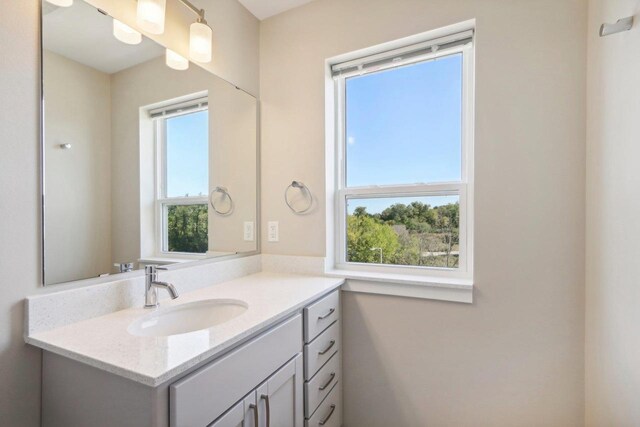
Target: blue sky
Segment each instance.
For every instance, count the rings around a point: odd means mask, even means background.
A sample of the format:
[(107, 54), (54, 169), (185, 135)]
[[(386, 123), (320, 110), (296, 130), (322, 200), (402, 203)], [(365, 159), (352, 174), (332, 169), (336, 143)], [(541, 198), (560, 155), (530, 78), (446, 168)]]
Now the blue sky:
[[(455, 54), (431, 61), (351, 78), (346, 81), (346, 135), (347, 187), (455, 181), (461, 180), (462, 54)], [(440, 205), (457, 201), (457, 196), (421, 198), (358, 200), (359, 206), (365, 206), (370, 213), (375, 213), (394, 203), (408, 203), (419, 199), (432, 205)], [(354, 202), (349, 203), (349, 213), (355, 207)]]
[(201, 194), (208, 195), (208, 142), (209, 138), (208, 131), (208, 111), (198, 112), (174, 117), (167, 120), (167, 197), (176, 197)]

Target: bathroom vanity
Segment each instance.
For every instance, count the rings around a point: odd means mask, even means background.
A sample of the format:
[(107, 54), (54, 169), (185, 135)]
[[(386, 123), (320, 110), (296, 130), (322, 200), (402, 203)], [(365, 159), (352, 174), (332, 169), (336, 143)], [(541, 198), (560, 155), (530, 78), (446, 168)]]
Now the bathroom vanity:
[[(26, 341), (43, 349), (43, 426), (151, 426), (194, 427), (198, 426), (235, 427), (340, 426), (342, 417), (341, 384), (340, 279), (267, 273), (258, 273), (184, 294), (174, 301), (163, 301), (161, 307), (152, 311), (136, 307), (30, 334)], [(196, 328), (203, 303), (209, 314), (221, 310), (218, 318), (209, 318), (212, 327), (167, 335), (179, 331), (184, 319), (191, 318), (192, 324), (184, 324), (187, 329)], [(26, 300), (32, 323), (41, 322), (36, 317), (47, 314), (42, 299), (56, 300), (48, 296), (37, 296)]]

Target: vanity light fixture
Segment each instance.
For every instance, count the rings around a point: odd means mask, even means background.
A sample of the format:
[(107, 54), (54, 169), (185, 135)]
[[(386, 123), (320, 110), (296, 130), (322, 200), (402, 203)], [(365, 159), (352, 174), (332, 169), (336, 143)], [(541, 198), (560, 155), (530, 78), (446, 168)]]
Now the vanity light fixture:
[(190, 49), (189, 54), (191, 59), (198, 62), (205, 63), (211, 62), (212, 58), (212, 39), (213, 33), (211, 27), (209, 27), (205, 18), (205, 9), (199, 9), (187, 0), (179, 0), (181, 3), (197, 15), (197, 19), (195, 23), (191, 24), (190, 29)]
[(190, 26), (190, 56), (192, 60), (203, 63), (211, 62), (212, 58), (212, 29), (207, 24), (203, 17), (199, 17), (197, 21)]
[[(212, 42), (213, 32), (205, 19), (205, 10), (197, 7), (187, 0), (177, 0), (195, 14), (197, 15), (197, 20), (190, 27), (190, 32), (189, 55), (191, 60), (203, 63), (211, 62), (212, 58)], [(137, 11), (137, 23), (140, 28), (152, 34), (161, 34), (164, 32), (166, 8), (166, 0), (138, 0)], [(65, 0), (55, 0), (58, 1), (67, 1)]]
[(54, 5), (62, 7), (67, 7), (72, 6), (73, 2), (73, 0), (45, 0), (48, 2)]
[(170, 49), (166, 49), (165, 61), (167, 66), (173, 69), (181, 71), (189, 69), (189, 61), (185, 58)]
[(166, 0), (138, 0), (137, 9), (137, 14), (136, 18), (138, 26), (149, 33), (154, 34), (160, 34), (164, 33), (166, 8)]
[(133, 29), (127, 25), (116, 19), (113, 19), (113, 34), (115, 38), (126, 44), (135, 45), (141, 43), (142, 39), (142, 35), (137, 31)]

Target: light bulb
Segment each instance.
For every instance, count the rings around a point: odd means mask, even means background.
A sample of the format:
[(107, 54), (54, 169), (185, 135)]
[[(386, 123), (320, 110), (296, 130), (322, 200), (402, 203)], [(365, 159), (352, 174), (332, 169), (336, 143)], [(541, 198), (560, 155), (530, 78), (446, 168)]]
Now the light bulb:
[(165, 22), (166, 0), (138, 0), (137, 11), (137, 23), (140, 28), (152, 34), (162, 34), (164, 31)]
[(113, 33), (116, 38), (124, 43), (134, 45), (141, 43), (142, 39), (142, 35), (127, 25), (115, 19), (113, 21)]
[(190, 56), (192, 60), (203, 63), (211, 62), (212, 58), (212, 29), (205, 23), (201, 22), (197, 22), (190, 25)]
[(170, 49), (166, 49), (166, 54), (165, 58), (167, 66), (173, 69), (181, 71), (183, 70), (187, 70), (189, 66), (189, 61), (185, 58)]
[(72, 6), (73, 2), (73, 0), (45, 0), (52, 4), (58, 6), (63, 7), (67, 7)]

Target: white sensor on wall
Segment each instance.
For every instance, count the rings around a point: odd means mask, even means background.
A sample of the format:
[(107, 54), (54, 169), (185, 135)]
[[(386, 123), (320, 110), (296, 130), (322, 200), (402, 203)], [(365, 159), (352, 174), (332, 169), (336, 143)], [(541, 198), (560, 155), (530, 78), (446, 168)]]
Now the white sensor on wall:
[(271, 242), (278, 242), (279, 240), (279, 225), (278, 221), (270, 221), (269, 220), (267, 229), (268, 235), (268, 241)]
[(245, 221), (244, 224), (244, 233), (243, 231), (244, 237), (244, 241), (254, 241), (254, 222), (252, 221)]

